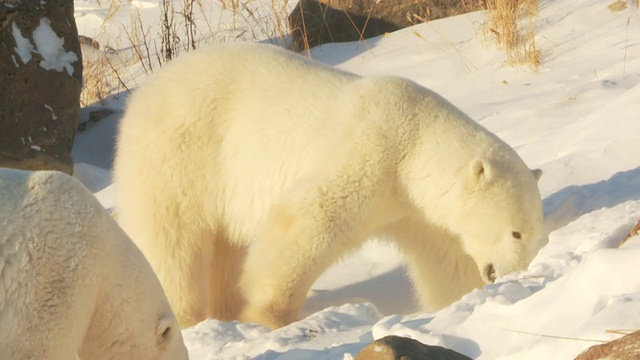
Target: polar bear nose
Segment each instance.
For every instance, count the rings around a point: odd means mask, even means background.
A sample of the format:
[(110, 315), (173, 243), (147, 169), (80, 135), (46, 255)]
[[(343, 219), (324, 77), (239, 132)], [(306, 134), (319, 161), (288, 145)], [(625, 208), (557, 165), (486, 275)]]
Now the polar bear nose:
[(486, 279), (487, 279), (492, 283), (494, 283), (497, 277), (495, 269), (493, 264), (491, 263), (489, 263), (485, 268), (484, 270)]

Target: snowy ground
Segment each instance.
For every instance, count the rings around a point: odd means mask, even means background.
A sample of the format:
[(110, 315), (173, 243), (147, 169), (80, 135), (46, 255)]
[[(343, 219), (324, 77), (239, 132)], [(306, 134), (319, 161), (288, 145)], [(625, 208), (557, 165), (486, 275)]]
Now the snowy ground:
[[(636, 271), (640, 252), (640, 238), (636, 237), (618, 250), (617, 245), (640, 215), (640, 15), (632, 0), (624, 11), (612, 12), (607, 7), (611, 1), (540, 0), (536, 26), (538, 47), (542, 50), (542, 64), (537, 74), (523, 68), (504, 67), (502, 54), (483, 45), (478, 33), (484, 14), (474, 13), (420, 25), (361, 43), (324, 45), (313, 50), (313, 58), (364, 75), (394, 74), (408, 77), (444, 95), (468, 114), (512, 145), (530, 166), (545, 170), (540, 186), (544, 201), (549, 244), (542, 249), (527, 271), (499, 279), (496, 283), (474, 291), (438, 313), (423, 314), (415, 307), (399, 254), (385, 244), (371, 242), (362, 251), (332, 267), (314, 286), (299, 322), (272, 332), (257, 325), (208, 320), (183, 332), (192, 359), (349, 359), (375, 338), (393, 334), (412, 337), (425, 343), (445, 346), (477, 359), (571, 359), (587, 347), (621, 336), (610, 331), (640, 329), (640, 272)], [(107, 208), (112, 208), (114, 189), (109, 186), (114, 131), (122, 110), (124, 94), (107, 105), (119, 111), (78, 135), (74, 150), (76, 176), (89, 186)], [(75, 1), (79, 32), (91, 36), (108, 29), (99, 26), (108, 13), (92, 0)], [(131, 5), (152, 22), (159, 11), (155, 2), (131, 1)]]

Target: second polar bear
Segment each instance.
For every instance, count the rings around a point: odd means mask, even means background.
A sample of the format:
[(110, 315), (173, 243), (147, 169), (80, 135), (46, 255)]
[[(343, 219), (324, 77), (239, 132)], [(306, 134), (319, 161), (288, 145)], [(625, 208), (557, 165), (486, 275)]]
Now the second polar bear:
[(160, 280), (183, 328), (209, 317), (257, 322), (273, 328), (294, 322), (312, 284), (334, 261), (358, 248), (373, 236), (393, 240), (406, 255), (421, 303), (427, 311), (442, 308), (469, 291), (504, 274), (525, 268), (541, 245), (542, 209), (537, 183), (540, 171), (530, 171), (514, 150), (434, 92), (399, 77), (361, 77), (334, 69), (270, 45), (232, 44), (196, 51), (171, 62), (133, 94), (120, 126), (114, 172), (119, 193), (118, 210), (122, 225), (146, 255)]
[(31, 172), (5, 169), (0, 169), (0, 359), (23, 360), (29, 359), (56, 360), (117, 360), (126, 359), (149, 360), (187, 360), (188, 356), (178, 324), (160, 285), (150, 266), (141, 253), (89, 191), (79, 181), (63, 173), (48, 171)]

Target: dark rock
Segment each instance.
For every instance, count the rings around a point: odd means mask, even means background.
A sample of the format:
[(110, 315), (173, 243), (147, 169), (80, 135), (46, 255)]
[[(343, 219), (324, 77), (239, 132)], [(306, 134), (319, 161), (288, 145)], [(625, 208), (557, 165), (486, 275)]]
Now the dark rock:
[(79, 99), (82, 83), (82, 59), (74, 17), (73, 0), (4, 0), (0, 5), (0, 166), (32, 170), (50, 169), (71, 173), (73, 168), (71, 151), (80, 115)]
[(640, 331), (636, 331), (627, 335), (626, 335), (621, 338), (604, 344), (592, 346), (576, 357), (575, 360), (640, 360)]
[(423, 344), (419, 341), (408, 338), (395, 336), (388, 336), (377, 340), (363, 349), (353, 360), (471, 360), (471, 358), (449, 349), (438, 346), (432, 346)]
[(81, 132), (87, 129), (87, 126), (92, 123), (96, 123), (113, 114), (117, 111), (108, 108), (94, 107), (85, 107), (84, 109), (88, 114), (88, 118), (84, 121), (81, 120), (80, 124), (78, 126), (78, 132)]
[(331, 42), (359, 41), (426, 21), (480, 9), (480, 4), (455, 0), (412, 1), (404, 0), (300, 0), (289, 16), (289, 23), (291, 30), (291, 44), (293, 50), (298, 51), (310, 48), (324, 43)]

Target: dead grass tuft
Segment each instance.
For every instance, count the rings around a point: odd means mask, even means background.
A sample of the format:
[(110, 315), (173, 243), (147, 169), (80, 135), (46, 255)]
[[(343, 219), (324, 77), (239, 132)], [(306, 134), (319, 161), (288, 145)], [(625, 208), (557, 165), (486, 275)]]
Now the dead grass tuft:
[(483, 33), (485, 38), (489, 43), (493, 43), (499, 48), (505, 51), (507, 59), (506, 63), (510, 65), (527, 65), (536, 72), (540, 64), (540, 53), (536, 46), (535, 37), (535, 25), (534, 21), (537, 14), (537, 0), (486, 0), (487, 16), (487, 21)]
[(90, 38), (92, 45), (82, 44), (83, 58), (83, 86), (80, 98), (80, 102), (83, 107), (96, 103), (102, 104), (110, 95), (124, 91), (129, 91), (122, 75), (126, 67), (126, 63), (122, 62), (118, 54), (115, 50), (109, 48), (105, 49), (101, 49), (98, 41)]
[(618, 0), (608, 5), (608, 9), (613, 12), (622, 11), (626, 9), (627, 8), (627, 4), (626, 2), (621, 0)]

